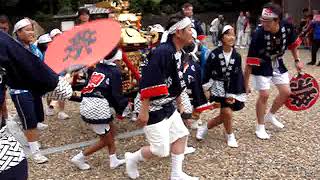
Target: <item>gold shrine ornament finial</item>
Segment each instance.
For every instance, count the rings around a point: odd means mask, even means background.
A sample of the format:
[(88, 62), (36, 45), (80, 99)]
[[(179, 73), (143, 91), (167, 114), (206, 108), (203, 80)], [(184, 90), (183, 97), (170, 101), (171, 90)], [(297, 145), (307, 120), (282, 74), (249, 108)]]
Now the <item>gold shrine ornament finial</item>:
[(120, 22), (122, 28), (121, 33), (121, 42), (124, 44), (144, 44), (148, 43), (148, 40), (139, 32), (141, 28), (141, 21), (142, 17), (141, 13), (137, 13), (137, 14), (129, 12), (130, 3), (129, 0), (105, 0), (107, 1), (103, 1), (96, 4), (96, 7), (104, 8), (112, 10), (115, 19)]
[(122, 1), (120, 0), (105, 0), (107, 1), (103, 1), (95, 4), (95, 6), (101, 8), (110, 9), (115, 12), (121, 12), (122, 8), (121, 3), (122, 5)]
[(115, 12), (120, 13), (125, 12), (123, 13), (128, 13), (129, 7), (130, 7), (130, 3), (129, 0), (105, 0), (107, 1), (103, 1), (95, 4), (96, 6), (97, 7), (109, 9), (111, 9)]

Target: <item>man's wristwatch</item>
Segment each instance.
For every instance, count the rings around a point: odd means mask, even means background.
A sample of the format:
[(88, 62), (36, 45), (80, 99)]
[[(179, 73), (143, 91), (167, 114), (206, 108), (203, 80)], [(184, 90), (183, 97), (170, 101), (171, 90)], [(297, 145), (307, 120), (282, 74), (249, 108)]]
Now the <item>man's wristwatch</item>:
[(295, 63), (301, 62), (300, 61), (300, 59), (295, 59)]

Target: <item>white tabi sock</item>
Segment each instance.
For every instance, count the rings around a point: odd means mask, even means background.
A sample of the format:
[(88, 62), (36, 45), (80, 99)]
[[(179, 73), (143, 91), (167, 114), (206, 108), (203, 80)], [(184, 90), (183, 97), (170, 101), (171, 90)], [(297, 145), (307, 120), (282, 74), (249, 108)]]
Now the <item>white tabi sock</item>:
[(109, 159), (111, 164), (114, 163), (115, 164), (118, 160), (117, 156), (115, 155), (117, 154), (111, 154), (113, 155), (109, 155)]
[(265, 132), (265, 125), (263, 124), (258, 124), (256, 127), (256, 131), (259, 131), (264, 130)]
[(85, 157), (82, 151), (75, 156), (73, 157), (76, 159), (80, 160), (84, 160)]
[(30, 149), (31, 153), (33, 154), (39, 151), (39, 148), (38, 141), (33, 141), (35, 142), (28, 142)]
[(125, 163), (125, 160), (123, 159), (118, 159), (116, 155), (117, 154), (111, 154), (110, 156), (109, 154), (110, 168), (113, 169)]
[(142, 153), (142, 151), (140, 148), (139, 150), (133, 153), (132, 152), (133, 158), (133, 160), (137, 162), (141, 161), (145, 161), (144, 160)]
[(183, 173), (182, 169), (184, 157), (184, 154), (183, 153), (178, 155), (174, 154), (171, 154), (171, 162), (172, 160), (171, 167), (172, 165), (171, 170), (171, 177), (179, 176)]

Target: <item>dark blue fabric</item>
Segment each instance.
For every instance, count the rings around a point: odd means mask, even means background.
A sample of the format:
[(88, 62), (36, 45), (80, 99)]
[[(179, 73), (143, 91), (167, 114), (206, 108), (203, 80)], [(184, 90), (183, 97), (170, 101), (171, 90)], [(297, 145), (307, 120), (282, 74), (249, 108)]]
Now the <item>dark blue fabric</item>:
[[(116, 112), (116, 113), (121, 115), (128, 103), (128, 98), (123, 95), (122, 92), (122, 85), (121, 72), (119, 68), (117, 66), (104, 64), (102, 63), (98, 63), (91, 76), (91, 78), (94, 78), (95, 78), (94, 74), (96, 73), (100, 73), (104, 75), (104, 79), (102, 79), (102, 82), (90, 92), (84, 93), (86, 92), (82, 91), (82, 97), (93, 97), (104, 98), (108, 100), (110, 106), (114, 108)], [(91, 79), (90, 80), (87, 86), (90, 86), (90, 83)]]
[[(287, 23), (283, 22), (280, 25), (279, 31), (275, 34), (270, 34), (272, 33), (264, 31), (262, 26), (257, 27), (257, 28), (254, 33), (253, 33), (251, 42), (248, 53), (248, 57), (259, 58), (260, 60), (260, 66), (252, 66), (252, 74), (257, 75), (268, 76), (272, 76), (273, 70), (271, 56), (278, 56), (277, 60), (279, 64), (279, 68), (280, 73), (284, 73), (287, 72), (287, 68), (285, 66), (283, 62), (282, 55), (286, 52), (281, 50), (282, 46), (282, 40), (284, 38), (286, 39), (285, 50), (289, 47), (288, 46), (295, 42), (298, 37), (297, 36), (294, 31), (294, 30), (293, 26)], [(267, 45), (267, 41), (265, 39), (266, 34), (276, 38), (275, 42), (276, 41), (280, 41), (281, 43), (278, 45), (272, 45), (270, 51), (266, 50)], [(283, 37), (281, 30), (284, 27), (286, 31), (286, 37)]]
[(17, 165), (11, 168), (0, 173), (0, 179), (3, 180), (27, 180), (28, 178), (28, 164), (26, 159), (24, 159)]
[[(167, 42), (161, 44), (149, 54), (146, 60), (142, 66), (142, 77), (140, 81), (140, 90), (147, 88), (153, 87), (159, 85), (167, 85), (169, 94), (166, 98), (166, 96), (151, 97), (151, 104), (153, 100), (164, 98), (164, 100), (169, 97), (172, 98), (178, 97), (181, 93), (183, 89), (181, 85), (181, 80), (178, 75), (178, 71), (177, 64), (174, 54), (177, 52), (171, 38), (169, 38)], [(149, 116), (148, 125), (157, 123), (161, 121), (165, 118), (169, 117), (174, 113), (175, 109), (173, 105), (172, 101), (165, 104), (161, 105), (162, 109), (155, 111), (150, 111)]]
[(31, 90), (39, 94), (43, 94), (49, 91), (54, 90), (58, 82), (58, 75), (51, 70), (47, 65), (39, 61), (37, 56), (33, 55), (30, 51), (24, 48), (21, 44), (17, 42), (8, 35), (2, 31), (0, 31), (0, 66), (6, 70), (6, 83), (10, 88), (17, 89), (26, 89)]
[(6, 84), (6, 73), (5, 69), (0, 69), (0, 105), (2, 105), (4, 103), (5, 99), (6, 87), (4, 86), (6, 86), (5, 82)]
[(82, 120), (90, 124), (109, 124), (111, 121), (112, 123), (113, 117), (112, 115), (110, 118), (104, 119), (90, 119), (85, 117), (81, 115)]
[(225, 91), (226, 93), (237, 94), (245, 93), (244, 80), (242, 68), (242, 64), (241, 55), (234, 50), (233, 51), (230, 59), (234, 59), (235, 61), (233, 66), (233, 70), (231, 73), (230, 77), (228, 78), (225, 73), (222, 73), (222, 68), (221, 66), (219, 56), (223, 56), (223, 52), (222, 47), (218, 47), (211, 52), (208, 57), (205, 69), (204, 78), (203, 84), (204, 84), (208, 83), (210, 79), (222, 81), (224, 81), (225, 87)]
[(184, 64), (188, 64), (188, 67), (184, 73), (184, 81), (186, 82), (186, 86), (188, 90), (188, 94), (191, 99), (191, 104), (196, 108), (207, 103), (207, 100), (204, 94), (201, 82), (201, 71), (200, 66), (198, 63), (194, 62), (190, 56), (188, 56), (185, 60)]
[(320, 40), (320, 21), (314, 21), (314, 23), (313, 21), (311, 25), (313, 29), (313, 39), (316, 40)]
[(5, 95), (6, 91), (5, 84), (4, 83), (0, 83), (0, 106), (4, 103), (5, 99)]
[(30, 92), (24, 92), (26, 93), (15, 94), (11, 94), (12, 101), (14, 102), (15, 108), (16, 108), (20, 119), (24, 130), (29, 129), (33, 129), (37, 127), (37, 123), (39, 122), (43, 122), (44, 120), (44, 114), (42, 100), (41, 96), (34, 94)]
[(201, 22), (199, 20), (195, 19), (193, 19), (194, 30), (195, 29), (197, 33), (197, 36), (202, 35), (204, 35), (204, 32), (201, 26)]
[[(161, 44), (149, 54), (145, 63), (142, 67), (142, 76), (140, 82), (140, 90), (151, 87), (159, 85), (163, 85), (167, 84), (169, 93), (169, 97), (176, 97), (180, 95), (182, 91), (182, 88), (180, 83), (180, 79), (178, 75), (177, 64), (174, 54), (176, 53), (176, 50), (171, 39), (167, 39), (169, 40), (165, 43)], [(162, 98), (160, 97), (155, 97), (151, 99)], [(170, 78), (171, 82), (166, 81)]]

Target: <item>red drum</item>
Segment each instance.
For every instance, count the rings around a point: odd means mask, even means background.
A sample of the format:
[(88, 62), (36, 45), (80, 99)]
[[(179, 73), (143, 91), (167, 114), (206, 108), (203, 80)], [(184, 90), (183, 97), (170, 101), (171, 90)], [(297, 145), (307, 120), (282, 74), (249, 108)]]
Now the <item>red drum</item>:
[(287, 108), (293, 111), (300, 111), (308, 109), (313, 106), (316, 102), (319, 96), (319, 87), (318, 83), (315, 78), (311, 76), (312, 75), (305, 73), (301, 73), (303, 74), (299, 74), (291, 79), (290, 84), (292, 94), (285, 104)]

